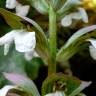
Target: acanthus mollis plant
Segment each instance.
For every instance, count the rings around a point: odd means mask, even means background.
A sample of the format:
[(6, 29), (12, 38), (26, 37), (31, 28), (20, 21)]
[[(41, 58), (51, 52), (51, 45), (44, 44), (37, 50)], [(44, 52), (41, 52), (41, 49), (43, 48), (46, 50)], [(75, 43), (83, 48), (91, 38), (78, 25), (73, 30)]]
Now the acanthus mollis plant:
[[(0, 96), (82, 96), (86, 96), (82, 93), (80, 93), (84, 88), (88, 87), (91, 83), (92, 82), (88, 82), (82, 81), (73, 76), (71, 76), (56, 72), (57, 67), (57, 63), (64, 63), (68, 62), (70, 58), (84, 47), (84, 42), (90, 41), (91, 43), (90, 37), (96, 33), (92, 33), (90, 32), (96, 29), (96, 25), (89, 26), (81, 29), (74, 33), (63, 46), (59, 49), (57, 47), (57, 31), (58, 25), (61, 26), (68, 27), (73, 24), (71, 23), (75, 20), (81, 20), (86, 23), (88, 22), (88, 17), (86, 11), (82, 8), (79, 6), (83, 3), (79, 0), (29, 0), (17, 0), (19, 1), (13, 0), (6, 0), (6, 8), (11, 9), (15, 9), (16, 13), (13, 13), (2, 8), (0, 8), (0, 13), (5, 20), (8, 25), (13, 28), (13, 30), (0, 38), (0, 45), (4, 45), (4, 55), (7, 55), (11, 43), (15, 43), (15, 47), (18, 52), (20, 52), (24, 53), (26, 59), (28, 60), (32, 59), (33, 56), (37, 56), (41, 57), (41, 58), (48, 67), (48, 76), (44, 81), (42, 85), (41, 91), (41, 95), (40, 94), (35, 84), (28, 77), (13, 73), (3, 73), (6, 79), (7, 79), (12, 82), (13, 85), (8, 85), (4, 87), (0, 90)], [(48, 29), (49, 35), (47, 36), (45, 35), (45, 31), (41, 28), (39, 24), (33, 20), (27, 17), (28, 12), (31, 7), (32, 7), (33, 7), (39, 12), (49, 18), (49, 20), (48, 25), (49, 25)], [(29, 4), (29, 5), (21, 5), (23, 4)], [(91, 33), (88, 36), (87, 33)]]

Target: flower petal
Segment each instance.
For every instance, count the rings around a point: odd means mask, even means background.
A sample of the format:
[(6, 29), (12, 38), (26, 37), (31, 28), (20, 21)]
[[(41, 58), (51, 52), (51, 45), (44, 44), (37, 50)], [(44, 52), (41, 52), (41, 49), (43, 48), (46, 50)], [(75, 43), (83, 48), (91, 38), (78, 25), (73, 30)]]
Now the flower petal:
[(44, 96), (65, 96), (65, 93), (61, 91), (58, 91), (54, 93), (50, 93)]
[(14, 29), (13, 31), (10, 32), (0, 38), (0, 45), (4, 45), (4, 55), (8, 55), (7, 54), (9, 50), (9, 48), (14, 39), (15, 33)]
[(25, 30), (19, 30), (22, 32), (17, 32), (17, 34), (16, 34), (14, 39), (15, 43), (16, 50), (20, 52), (29, 52), (34, 50), (36, 43), (35, 32), (28, 32)]
[(11, 9), (15, 8), (17, 4), (17, 1), (15, 0), (6, 0), (6, 8)]
[(75, 12), (71, 13), (72, 20), (73, 19), (78, 20), (82, 19), (82, 18), (79, 12)]
[(95, 61), (96, 59), (96, 48), (95, 47), (90, 45), (89, 48), (90, 55)]
[(69, 15), (71, 14), (67, 15), (61, 20), (61, 25), (65, 27), (67, 27), (71, 25), (72, 23), (72, 17)]
[(96, 48), (96, 39), (90, 39), (86, 40), (89, 41), (92, 45), (93, 46)]
[(24, 6), (20, 4), (19, 3), (16, 7), (16, 14), (22, 16), (26, 16), (28, 14), (29, 10), (30, 6), (29, 8), (29, 5), (24, 5)]
[(82, 16), (82, 21), (86, 23), (88, 23), (88, 16), (84, 8), (78, 8), (81, 18)]
[(33, 96), (40, 96), (36, 86), (33, 81), (26, 76), (23, 76), (19, 74), (11, 73), (5, 73), (4, 71), (3, 75), (4, 73), (5, 78), (12, 82), (14, 84), (18, 86), (27, 93), (28, 93)]
[(15, 31), (14, 30), (10, 32), (0, 38), (0, 45), (6, 44), (7, 43), (11, 43), (12, 42), (15, 35)]
[(17, 89), (17, 87), (15, 86), (8, 85), (4, 87), (0, 90), (0, 96), (7, 96), (8, 91), (12, 89)]
[(10, 51), (9, 50), (11, 43), (7, 43), (9, 44), (5, 44), (4, 47), (4, 55), (8, 55), (6, 54)]

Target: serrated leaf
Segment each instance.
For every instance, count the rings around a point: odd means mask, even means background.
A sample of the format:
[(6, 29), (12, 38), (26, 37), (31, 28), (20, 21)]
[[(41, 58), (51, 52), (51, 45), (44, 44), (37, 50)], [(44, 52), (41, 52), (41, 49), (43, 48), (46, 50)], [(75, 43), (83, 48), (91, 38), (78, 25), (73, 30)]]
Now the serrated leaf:
[(33, 81), (28, 78), (28, 77), (17, 74), (11, 73), (5, 73), (4, 71), (3, 75), (4, 73), (5, 78), (12, 82), (14, 84), (20, 87), (26, 92), (32, 96), (40, 96), (39, 92), (38, 91), (36, 86)]
[(18, 16), (13, 13), (10, 12), (2, 8), (0, 8), (0, 16), (1, 14), (7, 23), (9, 25), (14, 29), (18, 29), (25, 28), (24, 24), (20, 22), (23, 20)]
[[(96, 29), (96, 25), (91, 25), (93, 26), (89, 26), (81, 29), (74, 33), (68, 40), (65, 45), (61, 48), (57, 54), (57, 61), (61, 61), (65, 59), (63, 58), (67, 58), (65, 57), (66, 55), (65, 56), (66, 52), (69, 56), (71, 54), (73, 54), (71, 50), (73, 50), (74, 50), (75, 46), (73, 47), (70, 45), (74, 44), (75, 45), (80, 38), (84, 35)], [(79, 48), (78, 46), (76, 49), (76, 52)], [(71, 51), (70, 54), (69, 53), (68, 51), (70, 50)], [(72, 49), (72, 48), (73, 48), (74, 49)]]

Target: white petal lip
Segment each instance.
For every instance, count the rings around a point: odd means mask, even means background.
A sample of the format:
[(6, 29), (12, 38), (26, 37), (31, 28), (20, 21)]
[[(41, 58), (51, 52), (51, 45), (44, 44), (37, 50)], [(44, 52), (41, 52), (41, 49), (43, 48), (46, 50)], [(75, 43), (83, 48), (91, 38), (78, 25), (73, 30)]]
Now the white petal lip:
[(6, 8), (11, 9), (15, 8), (17, 4), (17, 1), (15, 0), (6, 0)]
[(65, 93), (61, 91), (57, 91), (53, 93), (50, 93), (44, 96), (65, 96)]
[(78, 12), (74, 12), (67, 15), (61, 20), (61, 25), (64, 25), (62, 26), (67, 27), (71, 25), (72, 23), (73, 18), (75, 20), (81, 20), (86, 23), (88, 23), (88, 16), (85, 10), (83, 9), (85, 8), (78, 8)]
[(4, 47), (4, 55), (8, 55), (6, 54), (10, 51), (9, 50), (11, 43), (7, 43), (9, 44), (5, 44)]
[(0, 90), (0, 96), (7, 96), (8, 91), (12, 89), (17, 89), (17, 87), (15, 86), (8, 85), (4, 87)]
[(20, 52), (29, 52), (33, 50), (35, 48), (36, 44), (35, 36), (35, 32), (18, 32), (15, 36), (14, 40), (15, 44), (16, 50)]
[(86, 23), (88, 23), (88, 16), (84, 8), (78, 8), (78, 10), (80, 14), (82, 17), (82, 21)]
[(61, 25), (65, 26), (66, 27), (70, 26), (72, 23), (72, 17), (69, 15), (71, 14), (67, 15), (61, 20)]
[(89, 41), (91, 44), (89, 47), (90, 56), (95, 60), (96, 60), (96, 39), (89, 39), (85, 41)]
[(6, 34), (0, 38), (0, 45), (2, 45), (6, 43), (11, 43), (13, 40), (15, 35), (15, 31), (12, 31)]
[(14, 39), (15, 33), (15, 31), (12, 31), (8, 33), (7, 34), (0, 38), (0, 45), (4, 45), (4, 55), (8, 55), (7, 54), (9, 50), (9, 48)]
[(24, 52), (24, 53), (33, 51), (36, 45), (36, 43), (35, 32), (28, 32), (25, 30), (14, 30), (8, 33), (2, 37), (0, 39), (0, 45), (4, 45), (4, 54), (6, 55), (8, 53), (9, 49), (10, 46), (13, 41), (14, 41), (16, 50), (19, 52)]
[(30, 7), (31, 6), (26, 5), (22, 6), (24, 5), (18, 4), (16, 7), (16, 14), (22, 16), (26, 16), (28, 14)]
[(96, 48), (94, 46), (90, 45), (89, 48), (90, 55), (95, 61), (96, 59)]
[(15, 7), (16, 13), (16, 14), (22, 16), (26, 16), (28, 14), (30, 7), (29, 5), (23, 5), (18, 2), (19, 1), (13, 0), (6, 0), (6, 8), (10, 9), (14, 9)]

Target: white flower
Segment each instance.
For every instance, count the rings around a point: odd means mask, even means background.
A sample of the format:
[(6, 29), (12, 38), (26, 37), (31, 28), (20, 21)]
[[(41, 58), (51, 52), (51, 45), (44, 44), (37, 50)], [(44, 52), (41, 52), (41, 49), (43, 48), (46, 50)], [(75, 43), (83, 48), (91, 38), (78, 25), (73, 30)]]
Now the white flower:
[(87, 42), (88, 40), (91, 44), (89, 47), (89, 51), (91, 56), (95, 61), (96, 59), (96, 39), (88, 39)]
[(8, 85), (6, 86), (1, 89), (0, 90), (0, 96), (7, 96), (8, 92), (12, 89), (18, 89), (16, 86)]
[[(13, 41), (14, 41), (16, 50), (19, 52), (22, 52), (26, 54), (24, 55), (31, 53), (32, 54), (32, 51), (33, 53), (36, 45), (36, 43), (35, 32), (28, 32), (25, 30), (14, 30), (8, 33), (2, 37), (0, 39), (0, 45), (4, 45), (4, 55), (6, 55), (8, 53), (9, 49), (10, 46)], [(32, 56), (34, 55), (32, 55), (30, 55)], [(31, 58), (33, 57), (29, 57)]]
[(90, 39), (86, 40), (89, 41), (92, 45), (93, 46), (96, 48), (96, 39)]
[(67, 15), (61, 20), (61, 25), (65, 27), (67, 27), (71, 25), (72, 24), (72, 20), (81, 20), (86, 23), (88, 23), (88, 17), (86, 11), (82, 8), (78, 8), (78, 12), (74, 12)]
[(15, 0), (6, 0), (6, 8), (11, 9), (15, 8), (17, 4), (17, 1)]
[(18, 2), (19, 1), (13, 0), (6, 0), (6, 8), (10, 9), (14, 9), (15, 7), (16, 11), (16, 14), (22, 16), (26, 16), (28, 13), (30, 8), (29, 5), (23, 5)]
[(29, 10), (30, 6), (29, 8), (29, 5), (23, 5), (23, 6), (20, 4), (19, 3), (17, 7), (16, 5), (16, 14), (22, 16), (26, 16), (28, 14)]
[(50, 93), (44, 96), (65, 96), (65, 93), (61, 91), (57, 91), (54, 93)]

